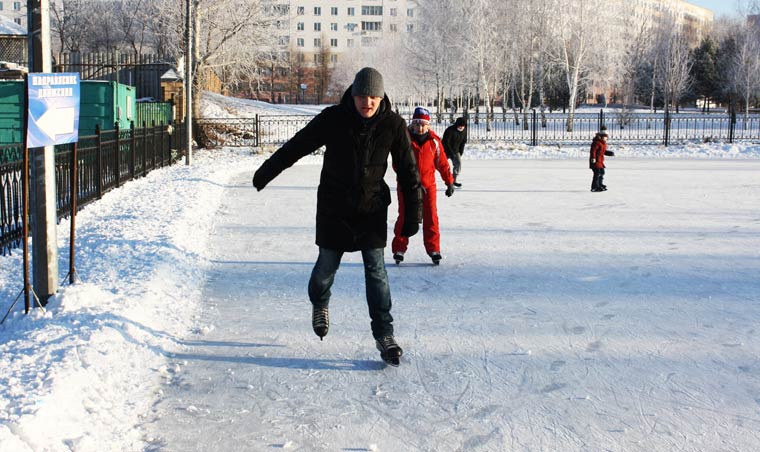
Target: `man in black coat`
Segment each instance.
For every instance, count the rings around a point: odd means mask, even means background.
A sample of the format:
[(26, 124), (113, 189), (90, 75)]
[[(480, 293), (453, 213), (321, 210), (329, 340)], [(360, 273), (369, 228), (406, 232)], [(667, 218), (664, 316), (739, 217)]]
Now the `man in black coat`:
[(389, 153), (406, 201), (406, 220), (402, 234), (410, 237), (418, 231), (421, 214), (421, 194), (419, 174), (407, 133), (404, 119), (392, 111), (390, 102), (385, 93), (381, 74), (373, 68), (364, 68), (357, 73), (353, 83), (344, 94), (340, 103), (325, 109), (261, 165), (253, 177), (253, 184), (259, 191), (284, 170), (301, 158), (325, 146), (323, 165), (317, 194), (316, 241), (320, 251), (308, 285), (309, 297), (313, 306), (312, 322), (315, 333), (322, 339), (329, 330), (328, 307), (333, 281), (344, 252), (361, 251), (365, 270), (366, 295), (371, 321), (372, 333), (383, 359), (397, 362), (402, 353), (393, 336), (390, 291), (384, 261), (384, 250), (387, 239), (387, 211), (391, 201), (389, 188), (384, 180)]
[(447, 157), (452, 161), (454, 181), (455, 187), (461, 187), (461, 183), (457, 182), (457, 177), (461, 170), (461, 159), (467, 139), (466, 128), (466, 123), (465, 118), (461, 117), (456, 120), (454, 124), (446, 129), (442, 138), (442, 143)]

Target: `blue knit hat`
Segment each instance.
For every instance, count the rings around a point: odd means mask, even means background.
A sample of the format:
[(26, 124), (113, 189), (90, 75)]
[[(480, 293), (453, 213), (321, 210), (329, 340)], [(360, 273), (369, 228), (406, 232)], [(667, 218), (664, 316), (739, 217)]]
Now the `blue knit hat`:
[(416, 107), (414, 111), (412, 119), (413, 121), (417, 120), (422, 122), (426, 124), (430, 124), (430, 111), (425, 108), (421, 107)]

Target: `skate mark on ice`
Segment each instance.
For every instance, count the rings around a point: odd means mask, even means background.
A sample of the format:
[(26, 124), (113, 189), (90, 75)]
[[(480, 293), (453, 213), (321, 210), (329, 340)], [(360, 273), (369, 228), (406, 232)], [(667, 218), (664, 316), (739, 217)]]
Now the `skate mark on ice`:
[(604, 320), (610, 320), (617, 316), (614, 314), (606, 314), (602, 316), (603, 321)]
[(603, 302), (598, 302), (595, 306), (596, 308), (600, 308), (608, 305), (610, 303), (606, 301), (601, 301)]
[(596, 341), (589, 343), (586, 349), (587, 352), (595, 352), (599, 351), (602, 347), (602, 345), (603, 345), (601, 341)]
[[(751, 371), (751, 367), (747, 365), (740, 365), (742, 366), (738, 366), (738, 370), (744, 373), (748, 373)], [(757, 402), (757, 399), (756, 400)]]
[(562, 383), (553, 383), (548, 385), (541, 389), (541, 393), (545, 393), (544, 394), (553, 392), (562, 389), (566, 387), (566, 384)]
[(565, 361), (561, 360), (556, 360), (551, 363), (550, 368), (551, 371), (557, 371), (561, 369), (566, 363)]

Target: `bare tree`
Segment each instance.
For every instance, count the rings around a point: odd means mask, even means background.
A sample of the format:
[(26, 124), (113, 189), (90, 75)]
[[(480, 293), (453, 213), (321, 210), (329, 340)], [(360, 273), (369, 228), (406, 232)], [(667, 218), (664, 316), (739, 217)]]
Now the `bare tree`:
[(92, 3), (85, 0), (61, 0), (61, 2), (52, 2), (50, 6), (51, 16), (51, 33), (58, 39), (54, 44), (55, 48), (62, 51), (77, 52), (88, 47), (87, 38), (91, 25), (90, 19), (95, 15), (91, 10)]
[(690, 86), (692, 82), (691, 71), (692, 63), (689, 45), (678, 27), (666, 25), (662, 34), (658, 51), (660, 63), (657, 67), (659, 82), (659, 88), (662, 95), (665, 108), (673, 106), (678, 110), (680, 99)]
[(733, 86), (737, 94), (741, 96), (744, 105), (745, 123), (748, 116), (752, 98), (757, 95), (760, 90), (760, 41), (754, 31), (749, 26), (745, 26), (736, 32), (736, 53), (733, 58), (731, 71)]
[(558, 12), (554, 27), (553, 46), (549, 49), (552, 60), (563, 72), (569, 94), (568, 104), (569, 112), (567, 122), (567, 130), (572, 132), (577, 98), (580, 87), (588, 83), (591, 79), (593, 61), (590, 54), (600, 40), (605, 38), (607, 18), (616, 3), (608, 3), (601, 0), (556, 0), (553, 11)]
[[(271, 50), (278, 47), (276, 24), (282, 11), (273, 9), (271, 3), (264, 0), (192, 0), (195, 13), (193, 30), (195, 38), (193, 63), (194, 69), (194, 90), (198, 95), (193, 97), (193, 114), (198, 116), (202, 89), (210, 78), (218, 78), (223, 85), (230, 86), (257, 76), (259, 67), (269, 66)], [(168, 33), (174, 33), (165, 42), (177, 61), (185, 54), (183, 43), (185, 0), (156, 0), (157, 14), (166, 20)]]

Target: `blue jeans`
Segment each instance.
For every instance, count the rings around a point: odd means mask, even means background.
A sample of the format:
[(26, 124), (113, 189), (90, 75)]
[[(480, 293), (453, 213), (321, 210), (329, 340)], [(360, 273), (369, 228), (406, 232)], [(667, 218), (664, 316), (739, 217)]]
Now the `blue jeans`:
[[(387, 274), (384, 261), (384, 248), (361, 250), (364, 266), (366, 295), (373, 337), (378, 338), (385, 336), (393, 335), (392, 317), (390, 313), (392, 304)], [(322, 307), (328, 307), (331, 294), (331, 288), (342, 257), (344, 252), (320, 247), (319, 255), (312, 272), (308, 287), (308, 292), (311, 303), (315, 306)]]

